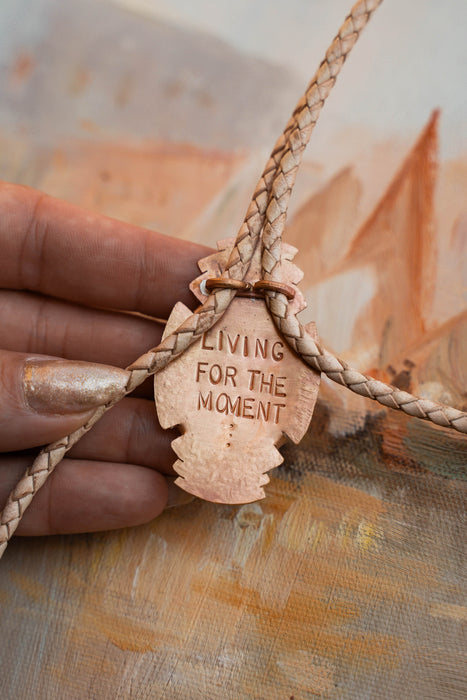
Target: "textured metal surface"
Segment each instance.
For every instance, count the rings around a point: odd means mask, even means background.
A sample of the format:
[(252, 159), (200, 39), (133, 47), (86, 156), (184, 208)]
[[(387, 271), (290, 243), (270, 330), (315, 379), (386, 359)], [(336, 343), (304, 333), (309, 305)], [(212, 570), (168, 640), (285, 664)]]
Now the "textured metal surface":
[[(310, 422), (320, 383), (320, 375), (306, 366), (288, 347), (276, 330), (263, 299), (236, 298), (218, 323), (176, 360), (155, 376), (155, 397), (159, 420), (163, 428), (179, 425), (183, 435), (171, 444), (179, 459), (173, 466), (180, 476), (176, 483), (189, 492), (207, 500), (225, 503), (248, 503), (264, 497), (263, 487), (269, 480), (265, 473), (282, 462), (282, 457), (275, 447), (286, 435), (298, 443), (303, 436)], [(170, 316), (165, 332), (169, 336), (192, 312), (179, 303)]]

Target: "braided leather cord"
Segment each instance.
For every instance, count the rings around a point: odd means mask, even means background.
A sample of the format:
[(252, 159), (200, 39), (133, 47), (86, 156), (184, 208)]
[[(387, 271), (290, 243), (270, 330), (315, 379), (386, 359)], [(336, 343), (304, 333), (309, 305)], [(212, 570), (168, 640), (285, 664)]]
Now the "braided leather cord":
[[(262, 265), (265, 279), (280, 281), (280, 244), (289, 200), (303, 152), (326, 99), (346, 58), (373, 12), (383, 0), (359, 0), (352, 9), (327, 52), (325, 58), (275, 146), (256, 187), (249, 207), (231, 252), (223, 276), (241, 280), (245, 277), (257, 245), (262, 241)], [(215, 289), (204, 304), (173, 333), (127, 368), (129, 374), (126, 388), (116, 400), (97, 409), (87, 423), (69, 435), (43, 449), (11, 493), (0, 517), (0, 558), (33, 497), (68, 451), (100, 418), (104, 413), (151, 375), (164, 368), (218, 321), (229, 305), (235, 294), (232, 289)], [(288, 301), (283, 293), (266, 292), (266, 302), (276, 324), (287, 341), (302, 359), (314, 368), (355, 392), (376, 400), (386, 406), (402, 409), (407, 413), (467, 433), (467, 414), (426, 400), (419, 399), (351, 369), (346, 363), (320, 347), (295, 317), (288, 313)]]

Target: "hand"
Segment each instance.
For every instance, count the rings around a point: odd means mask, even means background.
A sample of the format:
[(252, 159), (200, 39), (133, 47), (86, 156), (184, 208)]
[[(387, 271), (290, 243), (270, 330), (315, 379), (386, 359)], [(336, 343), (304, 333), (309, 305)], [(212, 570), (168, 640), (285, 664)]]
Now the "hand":
[[(0, 182), (0, 426), (0, 508), (36, 453), (35, 448), (59, 439), (85, 423), (94, 406), (109, 400), (127, 381), (121, 369), (161, 341), (163, 324), (129, 311), (166, 319), (177, 300), (194, 308), (195, 300), (187, 284), (198, 275), (197, 260), (210, 252), (206, 248), (93, 214), (25, 187)], [(135, 398), (127, 397), (109, 411), (65, 457), (30, 504), (16, 534), (31, 535), (93, 531), (141, 524), (157, 516), (166, 506), (169, 491), (163, 474), (170, 474), (174, 456), (169, 445), (173, 436), (158, 425), (150, 382), (138, 388)]]

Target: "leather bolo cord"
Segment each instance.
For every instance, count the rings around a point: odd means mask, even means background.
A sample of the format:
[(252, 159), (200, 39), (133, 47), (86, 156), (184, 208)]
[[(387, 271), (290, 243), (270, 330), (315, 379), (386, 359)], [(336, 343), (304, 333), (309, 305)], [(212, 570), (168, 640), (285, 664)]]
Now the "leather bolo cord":
[(144, 381), (149, 376), (159, 371), (180, 355), (219, 320), (238, 291), (238, 286), (230, 281), (243, 282), (257, 246), (262, 245), (262, 279), (256, 285), (256, 291), (261, 291), (276, 326), (290, 346), (307, 364), (358, 394), (369, 397), (384, 405), (467, 434), (467, 413), (426, 399), (421, 399), (361, 373), (330, 353), (311, 337), (289, 308), (289, 295), (281, 281), (281, 241), (290, 197), (302, 156), (325, 101), (334, 85), (344, 62), (371, 16), (382, 0), (359, 0), (353, 7), (327, 51), (325, 57), (277, 142), (256, 187), (244, 220), (231, 251), (227, 264), (220, 278), (223, 282), (216, 281), (205, 303), (156, 347), (145, 353), (127, 368), (128, 380), (125, 390), (115, 400), (99, 407), (85, 425), (43, 449), (10, 494), (6, 505), (0, 516), (0, 558), (33, 497), (68, 451), (101, 417), (105, 412)]

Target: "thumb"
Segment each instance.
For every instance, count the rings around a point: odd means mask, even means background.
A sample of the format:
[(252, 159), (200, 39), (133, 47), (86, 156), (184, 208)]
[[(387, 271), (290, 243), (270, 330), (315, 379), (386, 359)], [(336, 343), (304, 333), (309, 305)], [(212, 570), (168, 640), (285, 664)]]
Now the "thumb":
[(64, 360), (47, 356), (26, 354), (0, 350), (0, 452), (20, 450), (52, 442), (75, 430), (86, 421), (96, 407), (124, 396), (129, 375), (128, 371), (101, 364)]

